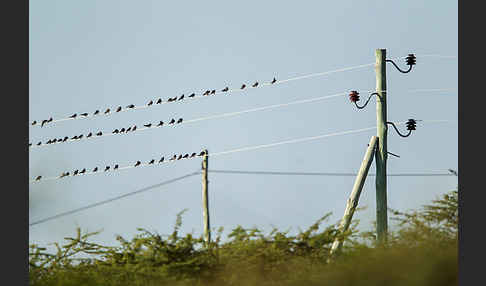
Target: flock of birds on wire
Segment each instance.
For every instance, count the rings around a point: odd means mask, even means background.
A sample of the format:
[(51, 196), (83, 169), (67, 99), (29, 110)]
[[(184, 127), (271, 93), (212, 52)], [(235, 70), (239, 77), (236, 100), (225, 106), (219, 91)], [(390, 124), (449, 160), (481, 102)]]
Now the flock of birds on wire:
[[(172, 161), (197, 157), (201, 157), (205, 155), (207, 153), (203, 150), (198, 155), (195, 151), (191, 154), (187, 153), (185, 155), (179, 154), (180, 155), (175, 154), (167, 161)], [(71, 174), (68, 170), (68, 172), (62, 172), (59, 178), (63, 178), (69, 176), (73, 176), (85, 174), (86, 172), (90, 172), (85, 168), (81, 169), (83, 170), (76, 169)], [(107, 166), (104, 168), (104, 172), (106, 172), (110, 170), (115, 170), (119, 169), (119, 165), (115, 164), (112, 169), (111, 166)], [(95, 173), (99, 171), (101, 172), (101, 168), (95, 167), (91, 172), (91, 173)], [(165, 161), (165, 157), (163, 156), (158, 160), (158, 164), (162, 163)], [(149, 165), (155, 164), (156, 160), (155, 159), (152, 159), (146, 164)], [(133, 167), (137, 167), (141, 165), (142, 163), (141, 161), (137, 161), (133, 166)], [(35, 178), (35, 181), (40, 181), (43, 177), (40, 175)]]

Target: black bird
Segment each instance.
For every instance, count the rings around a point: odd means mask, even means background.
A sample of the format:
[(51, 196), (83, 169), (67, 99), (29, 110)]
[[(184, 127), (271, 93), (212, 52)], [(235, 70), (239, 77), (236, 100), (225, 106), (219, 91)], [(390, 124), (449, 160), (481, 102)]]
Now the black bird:
[(38, 178), (37, 176), (35, 180), (38, 181), (42, 178), (42, 176), (38, 176)]
[(258, 82), (256, 82), (251, 86), (253, 87), (257, 87), (258, 86)]
[(37, 146), (40, 146), (42, 143), (40, 140), (37, 144)]
[(104, 171), (106, 172), (107, 171), (110, 169), (110, 166), (106, 166)]
[(107, 114), (111, 111), (110, 110), (109, 108), (103, 113)]
[(164, 161), (164, 157), (161, 157), (161, 158), (158, 163), (162, 163)]
[(205, 155), (205, 151), (201, 151), (198, 156), (204, 156)]
[(79, 174), (83, 174), (87, 171), (86, 170), (84, 167), (83, 170), (79, 172)]
[(120, 134), (121, 133), (125, 132), (125, 128), (123, 128), (120, 130)]
[(118, 131), (120, 130), (116, 129), (111, 133), (116, 134), (120, 132)]
[(53, 142), (49, 139), (46, 143), (47, 144), (51, 144)]
[(32, 123), (32, 125), (36, 125), (37, 121), (34, 120)]
[(182, 94), (180, 98), (179, 96), (179, 100), (185, 99), (184, 98), (184, 94)]
[(158, 125), (157, 126), (157, 127), (162, 126), (163, 126), (164, 122), (162, 121), (160, 121)]
[(178, 155), (180, 156), (176, 159), (179, 160), (182, 158), (182, 154), (180, 155)]
[(70, 139), (73, 140), (78, 139), (78, 137), (76, 136), (74, 136)]
[(191, 154), (190, 158), (192, 158), (196, 156), (196, 153), (195, 152)]
[(138, 166), (142, 163), (139, 161), (137, 161), (135, 165), (136, 168)]
[(171, 157), (170, 161), (175, 160), (177, 159), (177, 155), (175, 154), (174, 153), (173, 157)]
[(243, 84), (240, 89), (244, 89), (246, 86), (247, 85)]
[(179, 118), (177, 122), (177, 124), (178, 124), (183, 122), (183, 118)]
[(78, 136), (78, 139), (81, 139), (83, 136), (83, 134), (82, 134)]
[(53, 120), (52, 116), (47, 122), (52, 122)]
[(155, 161), (153, 158), (148, 164), (153, 164)]
[(76, 113), (71, 116), (69, 117), (72, 118), (76, 118), (77, 114)]
[(94, 115), (100, 114), (98, 113), (101, 111), (97, 110), (94, 112)]
[(86, 117), (87, 115), (88, 117), (88, 113), (81, 113), (83, 114), (79, 114)]
[(29, 147), (32, 146), (32, 143), (29, 143)]
[(114, 167), (114, 170), (119, 169), (117, 168), (119, 167), (117, 163)]
[(66, 141), (70, 138), (67, 136), (65, 136), (63, 140), (64, 143)]
[(116, 111), (117, 112), (119, 112), (123, 109), (121, 108), (123, 107), (119, 106)]
[(61, 142), (63, 141), (63, 138), (60, 138), (56, 141)]
[(216, 90), (212, 90), (210, 94), (215, 94)]
[(135, 124), (134, 127), (133, 126), (132, 131), (135, 131), (137, 127)]
[(193, 93), (187, 97), (191, 97), (191, 98), (195, 96), (195, 93)]
[(189, 156), (189, 154), (185, 154), (182, 158), (188, 158)]
[(42, 120), (41, 127), (45, 126), (43, 125), (45, 124), (49, 121), (47, 120)]
[(173, 119), (168, 123), (170, 124), (174, 124), (175, 123), (175, 119)]
[(153, 104), (153, 100), (149, 100), (151, 101), (146, 105), (151, 106)]
[(53, 139), (52, 142), (52, 143), (56, 143), (57, 141), (57, 139)]
[(203, 94), (203, 96), (208, 95), (209, 95), (210, 91), (211, 90), (206, 90)]
[(230, 88), (226, 87), (220, 91), (224, 92), (227, 92), (229, 89)]
[(95, 167), (92, 172), (97, 172), (98, 168), (99, 167)]
[(133, 108), (136, 106), (132, 104), (129, 105), (125, 108)]
[(96, 134), (98, 136), (102, 136), (102, 132), (101, 131)]
[(130, 128), (127, 128), (126, 132), (132, 131), (131, 130), (132, 127), (128, 127)]
[(86, 137), (88, 138), (92, 136), (92, 135), (91, 131)]
[(274, 77), (271, 83), (272, 84), (274, 84), (276, 82), (276, 78)]
[(145, 127), (149, 128), (153, 125), (150, 123), (148, 124), (144, 124)]
[(162, 102), (162, 100), (163, 99), (159, 98), (156, 103), (157, 104), (161, 104)]
[(168, 98), (167, 102), (172, 102), (174, 100), (172, 98)]
[(73, 176), (77, 175), (79, 171), (77, 170), (76, 169), (73, 173)]

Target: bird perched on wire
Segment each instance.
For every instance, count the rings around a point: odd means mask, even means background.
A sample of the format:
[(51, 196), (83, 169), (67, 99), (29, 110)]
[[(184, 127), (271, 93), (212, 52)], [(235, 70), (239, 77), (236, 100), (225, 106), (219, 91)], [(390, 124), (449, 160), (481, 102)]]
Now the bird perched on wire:
[(243, 84), (240, 89), (244, 89), (246, 86), (246, 84)]
[(34, 120), (32, 123), (32, 125), (36, 125), (37, 123), (38, 122)]
[(192, 93), (192, 94), (187, 97), (190, 97), (191, 98), (195, 96), (195, 93)]
[(163, 99), (159, 98), (156, 103), (157, 104), (161, 104), (162, 102), (162, 100)]
[(113, 169), (115, 170), (118, 169), (119, 165), (118, 167), (118, 163), (117, 165), (116, 163)]
[(271, 84), (274, 84), (276, 81), (276, 79), (275, 76), (271, 82)]
[(206, 96), (204, 95), (209, 95), (210, 91), (211, 90), (207, 90), (201, 95)]
[(100, 111), (98, 110), (96, 110), (93, 115), (95, 115), (99, 114)]
[(74, 113), (71, 117), (70, 115), (70, 118), (76, 118), (77, 116), (76, 112), (75, 115)]
[(251, 86), (253, 87), (257, 87), (258, 86), (258, 82), (256, 82)]
[(40, 141), (35, 145), (39, 146), (43, 143)]
[(86, 137), (88, 138), (92, 136), (92, 135), (91, 131)]
[(182, 94), (179, 98), (178, 100), (180, 100), (184, 99), (184, 94)]
[(108, 114), (110, 112), (110, 108), (108, 108), (104, 113), (104, 114)]
[(112, 132), (112, 134), (116, 134), (120, 132), (118, 131), (120, 130), (116, 129)]
[(205, 155), (205, 151), (201, 151), (198, 156), (204, 156)]
[(102, 132), (101, 131), (96, 134), (98, 136), (102, 136)]
[(125, 128), (121, 128), (120, 133), (124, 133), (125, 132)]
[(153, 104), (153, 100), (149, 100), (151, 101), (146, 105), (151, 106)]
[(140, 165), (142, 163), (139, 161), (138, 160), (134, 166), (136, 167)]
[(126, 132), (132, 131), (131, 130), (132, 127), (128, 127), (130, 128), (127, 128)]
[(195, 157), (197, 154), (195, 152), (191, 154), (190, 157), (191, 158)]
[(106, 166), (104, 170), (105, 172), (109, 170), (110, 168), (110, 166)]
[(160, 163), (164, 162), (164, 157), (160, 157), (162, 158), (157, 162)]
[(182, 154), (180, 154), (177, 159), (178, 160), (182, 159)]
[(138, 128), (137, 127), (135, 124), (132, 129), (132, 131), (134, 131)]
[(125, 108), (133, 108), (136, 106), (132, 104), (129, 105)]
[(73, 173), (73, 176), (77, 175), (79, 171), (77, 170), (76, 169)]
[(186, 153), (182, 158), (186, 159), (187, 158), (189, 157), (189, 154)]
[(41, 125), (42, 128), (44, 125), (45, 124), (49, 121), (47, 120), (42, 120)]
[(42, 176), (38, 176), (38, 178), (37, 176), (35, 180), (38, 181), (42, 178)]
[(68, 176), (69, 176), (69, 172), (64, 172), (60, 175), (60, 179), (61, 178)]
[(97, 172), (98, 171), (98, 167), (95, 167), (92, 172)]
[(171, 157), (170, 161), (175, 160), (177, 159), (177, 155), (175, 154), (174, 153), (173, 157)]
[(150, 123), (148, 124), (144, 124), (145, 127), (149, 128), (153, 125)]
[(155, 160), (153, 159), (147, 164), (154, 164)]
[(210, 94), (215, 94), (216, 90), (212, 90)]
[(158, 127), (163, 126), (164, 122), (162, 121), (161, 120), (157, 126)]
[(229, 89), (230, 88), (226, 87), (220, 91), (224, 92), (227, 92)]
[(88, 115), (88, 113), (83, 113), (79, 115), (87, 117)]
[(179, 124), (183, 122), (183, 118), (179, 118), (177, 122), (175, 123)]
[(56, 143), (57, 141), (57, 139), (53, 139), (51, 143)]
[(122, 108), (120, 105), (116, 110), (116, 112), (120, 112), (122, 109)]
[(86, 171), (85, 167), (84, 169), (83, 167), (82, 171), (79, 172), (79, 174), (84, 174)]
[(79, 139), (83, 138), (83, 134), (82, 134), (78, 136), (78, 140)]
[(176, 122), (174, 118), (173, 117), (169, 123), (170, 124), (174, 124)]

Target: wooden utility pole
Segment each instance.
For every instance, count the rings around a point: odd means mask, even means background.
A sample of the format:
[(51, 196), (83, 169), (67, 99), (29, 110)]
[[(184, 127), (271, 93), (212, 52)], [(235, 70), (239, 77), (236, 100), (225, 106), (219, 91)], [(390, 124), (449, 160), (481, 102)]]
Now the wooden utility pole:
[(204, 155), (202, 165), (202, 199), (203, 213), (204, 235), (206, 245), (209, 245), (210, 239), (211, 241), (210, 224), (209, 212), (208, 191), (208, 150), (204, 150)]
[(358, 205), (359, 198), (367, 176), (370, 167), (372, 163), (375, 149), (377, 142), (377, 136), (372, 136), (370, 141), (368, 147), (358, 173), (350, 196), (348, 199), (344, 215), (340, 223), (338, 231), (338, 235), (332, 245), (330, 252), (331, 256), (341, 249), (343, 243), (342, 234), (347, 231), (352, 220), (353, 215)]
[(376, 73), (376, 91), (378, 94), (376, 109), (377, 113), (377, 127), (378, 147), (376, 153), (376, 211), (377, 237), (378, 243), (385, 243), (386, 241), (388, 225), (387, 218), (387, 174), (386, 170), (387, 162), (387, 123), (386, 82), (386, 49), (375, 49), (376, 63), (375, 67)]

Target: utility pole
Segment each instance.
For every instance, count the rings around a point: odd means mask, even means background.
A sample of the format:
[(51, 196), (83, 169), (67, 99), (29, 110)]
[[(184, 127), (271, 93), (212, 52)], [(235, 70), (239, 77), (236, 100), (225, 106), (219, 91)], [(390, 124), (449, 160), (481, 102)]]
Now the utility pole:
[[(353, 215), (358, 205), (359, 198), (367, 176), (370, 167), (373, 161), (374, 152), (378, 141), (376, 136), (372, 136), (363, 160), (359, 170), (350, 196), (348, 199), (345, 211), (342, 219), (340, 223), (338, 231), (338, 235), (335, 239), (332, 245), (330, 253), (330, 258), (338, 251), (341, 249), (343, 242), (341, 235), (348, 230), (350, 224), (352, 220)], [(329, 258), (328, 262), (331, 260)]]
[(208, 150), (204, 150), (204, 155), (202, 163), (202, 197), (203, 215), (204, 235), (205, 243), (206, 241), (206, 246), (208, 246), (211, 239), (210, 226), (209, 210), (208, 193)]
[(387, 216), (387, 174), (386, 170), (387, 162), (387, 114), (386, 91), (386, 49), (375, 49), (376, 63), (375, 67), (376, 75), (376, 92), (378, 93), (376, 109), (377, 113), (377, 127), (378, 147), (376, 151), (376, 206), (377, 238), (379, 244), (385, 243), (387, 238), (387, 231), (388, 227)]

